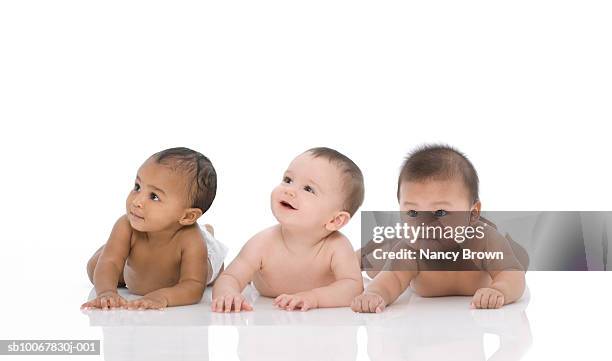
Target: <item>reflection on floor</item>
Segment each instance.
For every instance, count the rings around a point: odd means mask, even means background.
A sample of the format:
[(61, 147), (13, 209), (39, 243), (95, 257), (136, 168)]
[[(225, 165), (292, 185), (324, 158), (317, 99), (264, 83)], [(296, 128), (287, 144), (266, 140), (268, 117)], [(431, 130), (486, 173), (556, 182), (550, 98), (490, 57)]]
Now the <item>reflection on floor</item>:
[[(203, 301), (198, 305), (170, 308), (163, 311), (130, 311), (122, 310), (100, 311), (83, 311), (89, 318), (91, 326), (103, 327), (103, 351), (105, 360), (209, 360), (209, 354), (209, 337), (209, 326), (231, 326), (238, 330), (237, 357), (241, 360), (358, 360), (358, 332), (363, 326), (367, 335), (367, 357), (372, 360), (464, 360), (519, 360), (531, 346), (531, 332), (525, 309), (529, 299), (528, 291), (519, 302), (497, 310), (473, 310), (468, 308), (470, 297), (421, 298), (408, 292), (381, 314), (357, 314), (346, 308), (288, 312), (272, 308), (271, 299), (259, 296), (253, 288), (244, 291), (253, 303), (255, 311), (236, 314), (220, 314), (210, 312), (210, 288), (206, 292)], [(135, 297), (122, 290), (122, 294), (128, 299)]]

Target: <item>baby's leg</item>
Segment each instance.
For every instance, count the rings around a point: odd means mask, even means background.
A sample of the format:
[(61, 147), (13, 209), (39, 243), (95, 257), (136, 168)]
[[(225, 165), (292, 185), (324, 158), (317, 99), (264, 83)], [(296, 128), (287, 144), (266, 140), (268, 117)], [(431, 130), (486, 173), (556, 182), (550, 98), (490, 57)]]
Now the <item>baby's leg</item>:
[[(94, 271), (97, 264), (99, 258), (104, 247), (104, 245), (98, 249), (90, 259), (87, 264), (87, 270), (88, 276), (93, 285), (93, 279)], [(119, 275), (118, 287), (126, 287), (124, 279), (123, 272)]]

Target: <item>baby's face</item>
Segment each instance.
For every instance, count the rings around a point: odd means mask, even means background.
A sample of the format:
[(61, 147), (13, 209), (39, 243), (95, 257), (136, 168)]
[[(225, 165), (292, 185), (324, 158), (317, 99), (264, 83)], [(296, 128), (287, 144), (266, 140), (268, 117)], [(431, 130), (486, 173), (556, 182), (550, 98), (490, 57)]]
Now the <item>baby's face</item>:
[[(423, 223), (427, 226), (453, 227), (469, 225), (471, 211), (475, 208), (479, 210), (480, 204), (471, 202), (468, 189), (460, 179), (453, 179), (444, 181), (430, 180), (418, 182), (406, 181), (400, 184), (399, 200), (402, 219), (410, 225), (417, 226)], [(446, 239), (434, 244), (427, 242), (427, 247), (433, 250), (437, 248), (443, 249), (456, 247), (458, 243), (451, 239)]]
[(178, 171), (173, 170), (166, 166), (149, 159), (142, 165), (138, 171), (134, 186), (128, 195), (126, 202), (126, 210), (129, 221), (133, 228), (142, 232), (153, 232), (163, 230), (178, 223), (188, 205), (187, 200), (187, 192), (185, 181)]
[(308, 152), (295, 158), (284, 173), (281, 183), (271, 193), (271, 206), (273, 214), (281, 224), (296, 226), (300, 228), (312, 229), (323, 228), (338, 212), (342, 211), (344, 198), (342, 175), (338, 168), (328, 160), (321, 157), (315, 158)]

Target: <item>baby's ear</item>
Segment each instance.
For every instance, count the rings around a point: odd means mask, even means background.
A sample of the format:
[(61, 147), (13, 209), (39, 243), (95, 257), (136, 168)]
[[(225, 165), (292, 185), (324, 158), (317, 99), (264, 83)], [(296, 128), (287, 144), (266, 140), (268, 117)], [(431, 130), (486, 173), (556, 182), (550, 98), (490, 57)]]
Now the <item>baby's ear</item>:
[(470, 211), (470, 224), (474, 224), (475, 223), (480, 219), (481, 203), (482, 202), (478, 201), (476, 202), (475, 202)]
[(332, 219), (328, 222), (325, 224), (325, 228), (329, 231), (336, 231), (340, 229), (349, 222), (349, 221), (351, 217), (349, 213), (345, 211), (341, 211), (337, 213), (336, 213)]
[(202, 213), (201, 209), (197, 208), (189, 208), (184, 211), (182, 218), (178, 221), (181, 225), (186, 226), (194, 224), (203, 213)]

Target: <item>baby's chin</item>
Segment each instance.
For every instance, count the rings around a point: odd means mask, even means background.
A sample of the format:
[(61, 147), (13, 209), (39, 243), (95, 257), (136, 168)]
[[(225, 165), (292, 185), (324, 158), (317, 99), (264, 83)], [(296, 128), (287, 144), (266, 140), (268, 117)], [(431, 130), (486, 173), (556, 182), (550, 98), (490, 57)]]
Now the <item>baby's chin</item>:
[(148, 232), (149, 230), (142, 224), (131, 221), (130, 220), (130, 224), (133, 229), (140, 232)]

